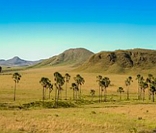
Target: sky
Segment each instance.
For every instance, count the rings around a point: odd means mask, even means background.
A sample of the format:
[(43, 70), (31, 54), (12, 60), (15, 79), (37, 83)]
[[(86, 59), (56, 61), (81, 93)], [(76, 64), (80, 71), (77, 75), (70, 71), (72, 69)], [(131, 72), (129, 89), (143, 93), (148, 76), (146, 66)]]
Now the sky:
[(0, 0), (0, 59), (9, 59), (15, 56), (18, 56), (23, 59), (30, 60), (36, 60), (48, 58), (57, 55), (66, 50), (70, 48), (78, 48), (82, 47), (87, 49), (93, 52), (97, 53), (101, 51), (111, 51), (119, 49), (130, 49), (139, 48), (152, 49), (156, 50), (156, 0)]

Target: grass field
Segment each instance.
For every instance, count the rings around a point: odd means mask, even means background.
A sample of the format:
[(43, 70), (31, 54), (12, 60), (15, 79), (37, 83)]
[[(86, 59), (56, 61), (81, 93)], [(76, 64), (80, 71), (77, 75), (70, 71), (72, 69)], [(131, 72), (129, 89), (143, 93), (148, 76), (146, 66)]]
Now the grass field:
[[(156, 117), (155, 112), (156, 108), (156, 104), (149, 101), (146, 92), (146, 98), (145, 102), (137, 100), (137, 86), (136, 75), (118, 75), (113, 74), (107, 75), (100, 73), (80, 73), (72, 71), (73, 67), (51, 67), (43, 68), (29, 69), (22, 71), (18, 71), (22, 76), (21, 80), (17, 87), (16, 102), (13, 101), (13, 96), (14, 82), (12, 78), (13, 71), (6, 73), (0, 74), (0, 105), (1, 103), (0, 112), (0, 132), (5, 133), (56, 133), (97, 133), (151, 133), (156, 129)], [(68, 87), (74, 82), (73, 77), (79, 74), (85, 79), (85, 83), (82, 87), (83, 100), (88, 102), (81, 104), (76, 104), (76, 107), (66, 108), (46, 108), (42, 107), (22, 109), (16, 108), (6, 108), (8, 107), (17, 107), (27, 103), (38, 101), (42, 101), (42, 87), (39, 83), (41, 77), (48, 77), (53, 83), (53, 73), (57, 71), (63, 75), (67, 72), (71, 75), (71, 79)], [(96, 81), (96, 76), (100, 75), (109, 77), (111, 81), (111, 85), (108, 90), (107, 102), (98, 103), (98, 84)], [(130, 99), (128, 102), (126, 99), (126, 93), (123, 92), (122, 101), (119, 100), (119, 95), (117, 92), (118, 87), (121, 86), (126, 90), (124, 83), (125, 79), (129, 76), (132, 76), (134, 81), (130, 87)], [(90, 96), (90, 89), (95, 89), (96, 91), (95, 96), (93, 102)], [(68, 89), (68, 101), (72, 101), (72, 90)], [(54, 90), (51, 95), (51, 98), (54, 98)], [(62, 93), (62, 99), (64, 99), (64, 90)], [(4, 108), (2, 106), (4, 105), (8, 105)], [(52, 101), (51, 99), (46, 101)], [(66, 102), (65, 100), (62, 101)]]

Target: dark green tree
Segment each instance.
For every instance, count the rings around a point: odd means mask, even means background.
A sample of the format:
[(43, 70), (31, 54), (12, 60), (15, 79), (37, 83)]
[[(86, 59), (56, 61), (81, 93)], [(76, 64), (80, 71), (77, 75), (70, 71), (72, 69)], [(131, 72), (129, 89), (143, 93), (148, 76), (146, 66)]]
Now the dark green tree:
[(95, 91), (96, 90), (92, 89), (90, 91), (91, 98), (92, 96), (92, 102), (95, 95)]
[(45, 99), (46, 91), (45, 93), (47, 87), (49, 89), (51, 85), (51, 81), (47, 78), (46, 77), (42, 77), (40, 81), (39, 82), (42, 86), (43, 87), (42, 92), (42, 98), (43, 102)]
[(49, 81), (46, 88), (49, 90), (49, 98), (50, 100), (50, 95), (53, 89), (53, 83), (52, 85)]
[(155, 97), (154, 99), (156, 92), (156, 78), (154, 78), (150, 85), (150, 91), (152, 95), (152, 102), (156, 101), (155, 100)]
[(81, 96), (82, 90), (81, 92), (81, 87), (85, 82), (84, 78), (82, 77), (78, 74), (77, 74), (75, 78), (74, 76), (74, 79), (79, 89), (79, 98), (81, 98)]
[(102, 97), (102, 81), (101, 83), (102, 79), (102, 76), (100, 75), (99, 74), (96, 78), (96, 82), (98, 82), (99, 90), (99, 102), (103, 101), (102, 100), (101, 97), (102, 99), (101, 95)]
[(142, 95), (141, 84), (141, 83), (145, 81), (144, 80), (143, 76), (142, 76), (139, 74), (138, 74), (136, 79), (138, 82), (138, 100), (141, 100)]
[(140, 83), (140, 79), (141, 75), (139, 74), (138, 73), (136, 79), (138, 82), (138, 88), (137, 86), (138, 94), (138, 101), (140, 98), (140, 85), (139, 87)]
[(16, 99), (16, 90), (17, 82), (18, 84), (21, 78), (21, 75), (20, 74), (16, 72), (17, 73), (14, 73), (12, 77), (15, 83), (14, 92), (14, 102)]
[(64, 78), (59, 72), (55, 72), (54, 74), (54, 78), (55, 84), (54, 84), (56, 89), (55, 90), (55, 105), (57, 108), (59, 97), (60, 99), (60, 93), (63, 89), (62, 86), (63, 86), (65, 82)]
[(78, 94), (77, 93), (79, 90), (78, 85), (76, 83), (72, 83), (70, 88), (73, 90), (73, 100), (77, 100)]
[(123, 87), (119, 87), (117, 90), (117, 91), (120, 95), (120, 102), (122, 98), (121, 99), (121, 94), (125, 92), (124, 91)]
[(107, 77), (101, 78), (103, 77), (99, 76), (98, 75), (97, 80), (99, 84), (99, 90), (100, 88), (99, 93), (99, 102), (103, 101), (102, 100), (103, 94), (104, 96), (104, 101), (107, 101), (107, 89), (110, 84), (110, 79)]
[(146, 80), (146, 83), (148, 83), (148, 96), (150, 101), (151, 99), (151, 95), (152, 95), (150, 90), (150, 86), (151, 82), (155, 79), (154, 78), (152, 74), (148, 74), (148, 76)]
[(142, 94), (142, 99), (144, 102), (145, 98), (145, 91), (147, 87), (148, 89), (148, 84), (145, 82), (141, 82), (140, 85), (142, 92), (141, 90)]
[(132, 81), (133, 83), (132, 77), (130, 76), (125, 80), (125, 84), (127, 88), (127, 100), (129, 100), (129, 87), (131, 84)]
[(69, 83), (70, 79), (71, 76), (67, 73), (66, 73), (64, 77), (65, 79), (66, 84), (65, 95), (65, 100), (67, 100), (67, 94), (68, 96), (67, 91), (68, 93), (67, 88), (67, 84)]
[(111, 82), (109, 78), (108, 77), (104, 77), (102, 80), (102, 86), (104, 93), (104, 101), (107, 101), (107, 89)]

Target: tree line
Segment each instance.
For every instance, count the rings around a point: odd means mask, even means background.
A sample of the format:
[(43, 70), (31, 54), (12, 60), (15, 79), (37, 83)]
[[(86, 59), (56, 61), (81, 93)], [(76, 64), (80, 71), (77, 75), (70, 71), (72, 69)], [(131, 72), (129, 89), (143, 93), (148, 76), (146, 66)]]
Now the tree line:
[[(50, 95), (53, 90), (55, 93), (55, 99), (54, 97), (55, 102), (55, 106), (57, 106), (58, 102), (58, 101), (62, 99), (63, 86), (65, 85), (65, 90), (64, 92), (65, 100), (68, 100), (68, 89), (70, 88), (73, 92), (73, 100), (76, 100), (81, 99), (82, 95), (82, 86), (85, 82), (84, 78), (79, 74), (78, 74), (73, 78), (74, 80), (74, 82), (68, 87), (69, 82), (71, 78), (70, 74), (66, 73), (63, 75), (58, 72), (56, 72), (52, 75), (54, 75), (54, 83), (52, 83), (50, 79), (46, 77), (42, 77), (39, 82), (41, 84), (42, 88), (42, 100), (44, 101), (46, 98), (46, 90), (48, 90), (49, 96), (48, 98), (51, 99)], [(153, 102), (155, 101), (156, 85), (156, 79), (152, 74), (148, 74), (148, 76), (149, 77), (145, 78), (141, 75), (139, 73), (136, 77), (137, 83), (137, 90), (138, 100), (145, 100), (145, 94), (147, 91), (148, 95), (148, 99), (152, 101)], [(96, 78), (96, 82), (98, 83), (98, 101), (100, 102), (104, 101), (105, 103), (107, 100), (107, 89), (111, 84), (111, 80), (107, 77), (103, 77), (100, 75), (99, 74)], [(130, 100), (130, 87), (133, 82), (133, 80), (131, 76), (129, 76), (125, 81), (127, 100)], [(15, 83), (14, 92), (14, 102), (16, 99), (16, 87), (20, 80), (22, 76), (18, 73), (14, 73), (12, 76), (13, 79)], [(118, 87), (117, 91), (120, 95), (120, 101), (122, 98), (122, 93), (126, 91), (124, 90), (122, 86)], [(95, 94), (96, 90), (92, 89), (90, 90), (90, 94), (92, 97), (92, 101)]]
[[(57, 106), (58, 102), (58, 100), (62, 99), (63, 84), (64, 85), (65, 83), (65, 100), (69, 99), (67, 98), (68, 94), (68, 84), (70, 80), (71, 76), (67, 73), (63, 76), (58, 72), (55, 72), (54, 75), (54, 83), (52, 84), (50, 80), (48, 78), (42, 77), (40, 81), (39, 81), (41, 84), (43, 88), (43, 102), (45, 99), (45, 93), (46, 89), (49, 89), (49, 100), (50, 98), (50, 94), (55, 87), (55, 99), (54, 97), (55, 102), (55, 106)], [(85, 82), (84, 78), (79, 74), (78, 74), (74, 77), (74, 81), (76, 81), (70, 85), (72, 86), (69, 88), (73, 90), (73, 99), (75, 100), (79, 98), (81, 98), (81, 92), (82, 94), (81, 87)]]
[[(156, 101), (155, 100), (156, 88), (156, 79), (152, 74), (148, 74), (148, 76), (149, 77), (145, 78), (141, 75), (139, 73), (136, 77), (137, 83), (137, 90), (138, 100), (142, 100), (144, 101), (145, 99), (146, 94), (145, 96), (146, 91), (148, 94), (148, 99), (153, 101), (152, 102)], [(126, 91), (127, 95), (127, 100), (129, 100), (129, 87), (133, 81), (131, 76), (129, 76), (125, 81), (125, 85), (127, 89)], [(120, 101), (121, 99), (121, 95), (124, 91), (123, 87), (119, 87), (117, 91), (118, 92), (120, 93)]]

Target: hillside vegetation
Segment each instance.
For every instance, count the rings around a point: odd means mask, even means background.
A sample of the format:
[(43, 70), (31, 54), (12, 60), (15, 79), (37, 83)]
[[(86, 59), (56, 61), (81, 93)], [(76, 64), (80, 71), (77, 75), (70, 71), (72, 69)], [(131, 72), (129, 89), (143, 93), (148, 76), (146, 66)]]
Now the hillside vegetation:
[(137, 49), (132, 49), (134, 50), (118, 50), (111, 52), (106, 52), (104, 51), (93, 55), (81, 66), (76, 70), (83, 71), (92, 72), (92, 71), (96, 72), (100, 72), (117, 73), (136, 72), (139, 72), (148, 70), (148, 72), (150, 71), (153, 73), (155, 73), (156, 61), (156, 50)]
[(51, 66), (64, 65), (68, 65), (77, 66), (81, 64), (87, 60), (92, 54), (93, 56), (93, 52), (90, 51), (86, 49), (82, 48), (77, 48), (75, 49), (71, 49), (67, 50), (60, 54), (56, 56), (50, 57), (52, 58), (47, 59), (40, 63), (36, 65), (36, 67)]

